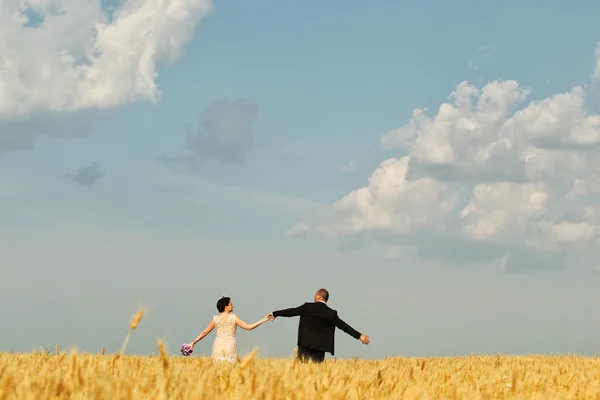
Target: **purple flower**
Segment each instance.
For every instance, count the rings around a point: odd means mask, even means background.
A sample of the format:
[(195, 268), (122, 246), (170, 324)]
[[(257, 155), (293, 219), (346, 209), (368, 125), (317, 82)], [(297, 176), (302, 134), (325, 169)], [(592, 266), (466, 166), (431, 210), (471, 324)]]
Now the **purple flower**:
[(183, 356), (188, 356), (192, 354), (193, 352), (193, 348), (188, 344), (184, 343), (181, 347), (181, 352)]

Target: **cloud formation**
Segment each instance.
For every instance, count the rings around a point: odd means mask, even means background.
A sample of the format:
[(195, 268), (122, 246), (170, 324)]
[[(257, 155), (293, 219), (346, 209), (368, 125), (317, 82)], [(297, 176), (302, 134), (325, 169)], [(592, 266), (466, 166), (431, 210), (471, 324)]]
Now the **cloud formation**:
[(289, 229), (285, 232), (285, 236), (288, 237), (304, 237), (308, 235), (310, 231), (310, 227), (307, 223), (299, 222), (293, 227)]
[(235, 163), (245, 162), (248, 152), (254, 144), (254, 137), (253, 126), (258, 116), (258, 107), (253, 101), (246, 99), (236, 99), (231, 101), (223, 100), (216, 101), (203, 109), (196, 126), (188, 129), (184, 150), (180, 155), (175, 156), (161, 155), (160, 159), (167, 162), (185, 160), (193, 167), (198, 167), (210, 159), (217, 159), (224, 162)]
[(8, 118), (0, 119), (0, 156), (3, 152), (19, 150), (30, 150), (34, 148), (35, 138), (42, 135), (55, 138), (70, 137), (83, 138), (87, 137), (93, 133), (94, 129), (89, 121), (89, 116), (80, 115), (67, 115), (65, 116), (57, 114), (40, 113), (26, 118)]
[[(201, 18), (209, 14), (213, 8), (211, 0), (126, 0), (109, 16), (99, 0), (86, 1), (74, 0), (3, 0), (0, 16), (0, 71), (0, 117), (31, 114), (37, 111), (67, 112), (93, 108), (109, 108), (138, 101), (156, 102), (160, 96), (155, 80), (157, 76), (156, 63), (160, 60), (175, 60), (190, 40)], [(31, 10), (41, 18), (41, 24), (31, 27), (29, 23)]]
[(0, 0), (0, 136), (0, 151), (30, 149), (37, 135), (64, 136), (88, 136), (92, 131), (91, 125), (81, 117), (86, 111), (104, 110), (139, 101), (157, 102), (161, 94), (156, 83), (157, 72), (156, 67), (158, 61), (174, 61), (180, 57), (201, 19), (213, 11), (211, 0), (125, 0), (110, 9), (100, 0)]
[[(316, 230), (335, 242), (365, 243), (372, 241), (394, 244), (418, 245), (423, 252), (443, 254), (463, 251), (481, 253), (476, 257), (492, 259), (508, 256), (509, 262), (531, 264), (545, 255), (589, 249), (598, 243), (600, 228), (599, 208), (595, 198), (600, 192), (600, 115), (590, 114), (585, 107), (586, 92), (580, 87), (537, 101), (525, 102), (531, 91), (513, 80), (491, 82), (479, 89), (465, 81), (457, 86), (449, 102), (441, 104), (434, 116), (429, 117), (424, 110), (414, 110), (407, 124), (382, 136), (381, 143), (385, 148), (401, 150), (406, 156), (384, 160), (370, 177), (367, 185), (349, 193), (333, 205), (332, 220)], [(554, 266), (565, 258), (543, 257), (547, 266)]]
[(101, 171), (101, 167), (99, 163), (94, 162), (88, 166), (81, 168), (74, 173), (70, 173), (65, 176), (69, 177), (76, 183), (83, 186), (90, 186), (94, 184), (105, 175), (103, 171)]

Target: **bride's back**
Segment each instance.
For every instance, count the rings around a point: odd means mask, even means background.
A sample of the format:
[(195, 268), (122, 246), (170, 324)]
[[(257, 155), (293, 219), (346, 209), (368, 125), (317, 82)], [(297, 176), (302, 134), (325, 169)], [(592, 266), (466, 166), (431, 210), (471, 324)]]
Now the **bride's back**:
[(216, 337), (227, 338), (234, 337), (236, 330), (237, 326), (236, 321), (235, 314), (231, 313), (225, 314), (227, 313), (221, 313), (223, 314), (218, 314), (213, 317), (216, 329)]

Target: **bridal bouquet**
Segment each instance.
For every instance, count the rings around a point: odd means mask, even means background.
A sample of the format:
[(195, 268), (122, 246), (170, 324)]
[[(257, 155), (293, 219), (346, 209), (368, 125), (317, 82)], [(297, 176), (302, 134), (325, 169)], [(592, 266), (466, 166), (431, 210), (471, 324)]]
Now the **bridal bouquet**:
[(188, 356), (192, 354), (193, 352), (193, 348), (188, 344), (184, 343), (181, 347), (181, 354), (184, 356)]

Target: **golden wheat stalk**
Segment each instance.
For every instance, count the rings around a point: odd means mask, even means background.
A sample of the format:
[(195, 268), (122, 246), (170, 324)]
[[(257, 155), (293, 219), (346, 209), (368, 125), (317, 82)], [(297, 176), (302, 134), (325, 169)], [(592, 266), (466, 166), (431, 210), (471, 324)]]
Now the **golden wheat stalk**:
[(258, 352), (258, 349), (256, 348), (242, 360), (240, 364), (240, 368), (245, 368), (250, 363), (254, 360)]
[(131, 337), (132, 333), (137, 327), (142, 319), (144, 314), (144, 310), (142, 309), (141, 308), (138, 312), (132, 319), (129, 330), (126, 336), (119, 354), (124, 354), (126, 348)]
[(160, 358), (163, 370), (166, 373), (168, 370), (169, 366), (168, 355), (167, 357), (165, 346), (162, 340), (158, 340), (158, 346), (160, 354)]

